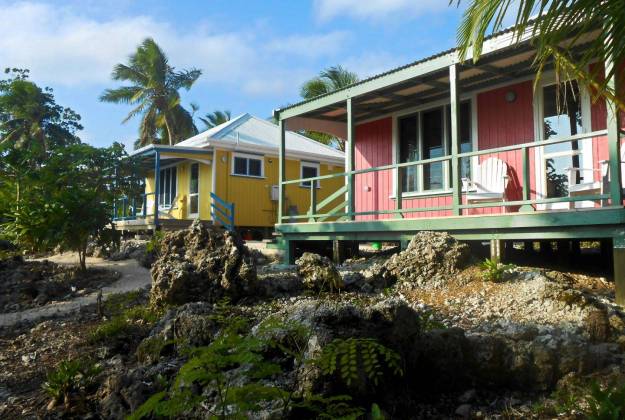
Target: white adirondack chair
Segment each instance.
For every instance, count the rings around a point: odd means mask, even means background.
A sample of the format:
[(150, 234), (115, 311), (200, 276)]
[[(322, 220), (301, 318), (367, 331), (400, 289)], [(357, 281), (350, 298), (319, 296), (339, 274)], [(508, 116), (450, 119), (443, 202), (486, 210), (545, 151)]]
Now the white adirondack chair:
[[(462, 178), (463, 188), (463, 192), (465, 193), (467, 204), (482, 202), (506, 202), (505, 192), (509, 179), (507, 174), (508, 168), (506, 163), (500, 159), (492, 157), (482, 162), (478, 167), (472, 179), (466, 178)], [(506, 212), (505, 206), (502, 211)]]
[[(599, 169), (589, 168), (576, 168), (572, 167), (566, 169), (568, 173), (569, 196), (574, 196), (598, 194), (606, 194), (609, 190), (610, 177), (609, 172), (609, 160), (601, 160)], [(575, 184), (576, 179), (575, 174), (582, 171), (589, 172), (600, 172), (602, 180), (598, 181), (584, 182), (579, 184)], [(621, 147), (620, 155), (621, 171), (621, 184), (625, 192), (625, 148)], [(574, 201), (569, 204), (569, 208), (574, 208)], [(607, 200), (603, 200), (602, 205), (607, 205)]]

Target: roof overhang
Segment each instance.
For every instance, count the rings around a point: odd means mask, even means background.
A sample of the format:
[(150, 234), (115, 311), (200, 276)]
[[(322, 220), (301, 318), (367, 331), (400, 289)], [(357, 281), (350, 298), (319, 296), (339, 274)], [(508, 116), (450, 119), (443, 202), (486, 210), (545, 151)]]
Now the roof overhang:
[[(536, 51), (531, 42), (531, 27), (518, 40), (510, 28), (485, 40), (480, 59), (475, 63), (471, 60), (461, 61), (458, 50), (453, 49), (370, 78), (343, 89), (274, 111), (274, 118), (286, 121), (287, 129), (306, 129), (324, 132), (345, 138), (347, 115), (346, 100), (351, 99), (354, 119), (357, 123), (391, 114), (401, 110), (444, 100), (450, 98), (449, 66), (458, 64), (459, 86), (461, 92), (468, 93), (482, 90), (492, 86), (508, 83), (533, 75), (535, 71), (532, 65), (535, 58)], [(588, 42), (595, 37), (598, 31), (582, 35), (576, 42), (573, 53), (580, 53)], [(466, 56), (472, 57), (472, 50)]]

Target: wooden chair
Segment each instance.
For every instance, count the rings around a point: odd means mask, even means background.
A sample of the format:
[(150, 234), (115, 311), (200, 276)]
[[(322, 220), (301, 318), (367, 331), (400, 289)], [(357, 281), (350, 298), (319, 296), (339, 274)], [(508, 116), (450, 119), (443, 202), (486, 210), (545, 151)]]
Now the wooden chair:
[[(182, 214), (186, 214), (186, 206), (185, 204), (186, 196), (176, 195), (172, 201), (172, 206), (168, 208), (158, 208), (159, 218), (170, 219), (174, 218), (173, 212), (181, 207), (183, 211)], [(146, 200), (148, 212), (148, 216), (153, 216), (153, 214), (155, 203), (155, 199), (151, 197)], [(138, 215), (143, 215), (143, 205), (138, 211)]]
[[(568, 173), (569, 193), (569, 197), (576, 196), (598, 194), (604, 194), (608, 193), (610, 180), (609, 169), (609, 160), (603, 160), (599, 162), (600, 167), (598, 169), (590, 168), (579, 168), (571, 167), (566, 169)], [(600, 181), (594, 181), (577, 184), (575, 183), (576, 179), (575, 174), (578, 172), (601, 172)], [(625, 148), (621, 147), (620, 155), (621, 171), (621, 184), (625, 193)], [(601, 205), (607, 205), (607, 200), (603, 200)], [(574, 208), (574, 202), (570, 202), (569, 207)]]
[[(506, 202), (505, 192), (509, 179), (507, 174), (508, 168), (506, 163), (500, 159), (492, 157), (483, 161), (478, 167), (472, 179), (466, 178), (462, 178), (463, 188), (466, 198), (467, 204), (482, 202)], [(505, 206), (502, 211), (506, 212)]]

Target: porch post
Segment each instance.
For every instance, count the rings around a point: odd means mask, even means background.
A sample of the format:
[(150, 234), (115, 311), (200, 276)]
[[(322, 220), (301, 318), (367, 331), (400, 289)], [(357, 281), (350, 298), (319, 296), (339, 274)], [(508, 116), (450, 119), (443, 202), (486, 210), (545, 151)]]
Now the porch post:
[(355, 205), (354, 176), (351, 172), (355, 170), (355, 128), (352, 98), (348, 98), (346, 103), (347, 113), (347, 133), (346, 156), (347, 160), (346, 169), (349, 174), (347, 178), (347, 186), (348, 216), (349, 220), (354, 220)]
[(286, 130), (285, 126), (287, 121), (280, 119), (278, 113), (280, 139), (279, 156), (279, 188), (278, 211), (278, 219), (277, 223), (281, 225), (283, 218), (285, 195), (285, 185), (282, 183), (286, 181), (285, 172), (285, 152)]
[(613, 237), (613, 265), (616, 303), (622, 306), (625, 306), (625, 238), (621, 237)]
[(449, 68), (450, 96), (451, 132), (451, 170), (452, 176), (451, 180), (452, 194), (452, 209), (453, 215), (460, 215), (461, 211), (460, 207), (461, 203), (461, 179), (459, 159), (457, 155), (460, 153), (460, 134), (459, 111), (460, 99), (458, 82), (459, 74), (459, 69), (458, 64), (454, 63)]
[[(610, 192), (611, 202), (611, 206), (622, 206), (623, 198), (621, 180), (620, 133), (620, 118), (618, 106), (610, 100), (606, 99), (607, 121), (607, 137), (609, 153)], [(616, 80), (616, 74), (613, 74), (607, 81), (607, 87), (615, 92), (617, 91)], [(605, 61), (606, 75), (614, 68), (615, 64), (612, 57), (608, 56)]]
[(155, 152), (155, 161), (154, 168), (155, 174), (154, 178), (155, 182), (154, 191), (154, 222), (155, 228), (158, 228), (158, 209), (160, 190), (160, 153), (157, 149)]

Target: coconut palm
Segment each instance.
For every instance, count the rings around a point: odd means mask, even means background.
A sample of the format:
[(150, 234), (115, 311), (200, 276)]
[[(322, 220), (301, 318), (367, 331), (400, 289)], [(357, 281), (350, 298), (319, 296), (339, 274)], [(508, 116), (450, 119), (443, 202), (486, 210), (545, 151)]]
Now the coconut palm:
[[(325, 69), (320, 72), (318, 76), (304, 83), (300, 90), (301, 97), (305, 99), (311, 99), (346, 87), (359, 81), (357, 74), (349, 71), (339, 65)], [(320, 133), (312, 131), (305, 131), (304, 134), (322, 143), (332, 145), (343, 151), (345, 150), (345, 140), (324, 133)]]
[(205, 125), (205, 130), (212, 128), (228, 121), (231, 119), (231, 112), (228, 110), (221, 111), (216, 109), (213, 113), (208, 113), (203, 117), (198, 117)]
[[(616, 66), (606, 69), (606, 77), (598, 73), (597, 66), (591, 71), (588, 66), (593, 60), (611, 57), (613, 63), (622, 63), (625, 59), (625, 14), (622, 0), (480, 0), (470, 0), (458, 30), (458, 41), (461, 58), (466, 59), (471, 51), (471, 57), (475, 62), (479, 59), (485, 36), (502, 29), (504, 17), (511, 15), (515, 16), (515, 25), (512, 32), (518, 42), (522, 35), (529, 32), (533, 37), (537, 52), (534, 64), (537, 68), (539, 79), (546, 66), (550, 63), (554, 63), (556, 75), (560, 80), (575, 79), (597, 94), (613, 101), (625, 110), (624, 102), (617, 98), (614, 88), (605, 81), (614, 75), (619, 75)], [(590, 40), (583, 53), (576, 53), (574, 46), (583, 34), (597, 29), (599, 33), (595, 40)]]
[(166, 143), (172, 145), (197, 133), (191, 113), (182, 107), (179, 90), (184, 89), (189, 90), (202, 73), (197, 69), (177, 71), (170, 65), (166, 55), (153, 39), (147, 38), (140, 44), (135, 53), (130, 56), (128, 64), (119, 64), (114, 67), (112, 74), (113, 80), (128, 82), (132, 84), (113, 89), (108, 89), (101, 95), (100, 100), (105, 102), (129, 104), (135, 106), (123, 121), (124, 123), (136, 116), (142, 116), (139, 131), (139, 138), (142, 145), (158, 142)]

